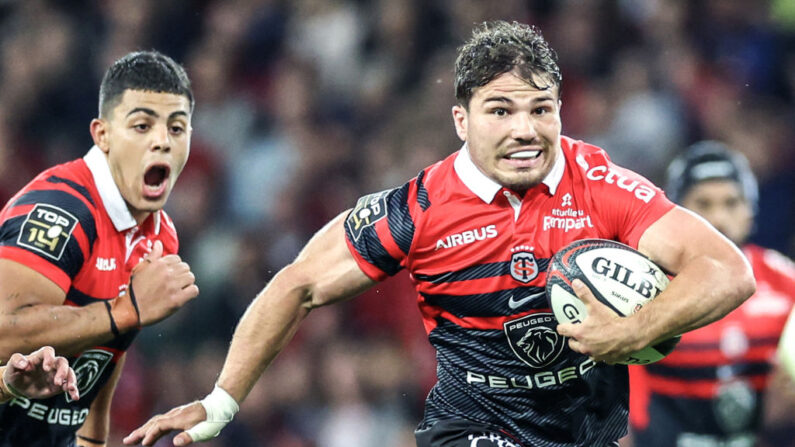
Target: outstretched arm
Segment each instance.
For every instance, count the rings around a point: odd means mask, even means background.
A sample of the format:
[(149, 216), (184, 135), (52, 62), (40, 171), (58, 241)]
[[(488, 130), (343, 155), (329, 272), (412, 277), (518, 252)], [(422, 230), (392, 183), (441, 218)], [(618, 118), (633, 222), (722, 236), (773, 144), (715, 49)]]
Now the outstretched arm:
[(373, 281), (362, 272), (347, 247), (343, 225), (346, 212), (328, 224), (307, 244), (295, 261), (280, 271), (262, 292), (253, 301), (238, 324), (218, 384), (240, 403), (245, 398), (266, 367), (294, 335), (300, 323), (313, 308), (341, 301), (357, 295), (374, 285)]
[(665, 290), (637, 313), (625, 318), (620, 318), (597, 301), (587, 287), (575, 287), (575, 291), (588, 307), (588, 317), (580, 324), (562, 324), (558, 326), (559, 334), (570, 337), (569, 344), (573, 350), (590, 356), (596, 360), (611, 363), (654, 343), (703, 326), (724, 316), (753, 294), (755, 283), (749, 264), (737, 247), (700, 217), (682, 207), (676, 207), (667, 213), (645, 231), (639, 242), (639, 250), (664, 269), (677, 274)]
[(0, 402), (4, 402), (16, 397), (22, 397), (34, 399), (48, 398), (63, 392), (69, 393), (70, 397), (75, 400), (80, 399), (75, 374), (64, 357), (56, 356), (53, 347), (45, 346), (26, 356), (18, 353), (12, 355), (7, 365), (0, 367)]
[(237, 326), (217, 385), (218, 389), (205, 399), (205, 404), (219, 410), (219, 414), (207, 414), (203, 405), (197, 402), (178, 407), (163, 415), (155, 416), (124, 439), (125, 444), (141, 443), (151, 445), (171, 430), (189, 430), (190, 434), (184, 431), (178, 434), (173, 445), (184, 445), (215, 436), (236, 411), (236, 404), (244, 400), (264, 370), (294, 335), (300, 323), (313, 308), (351, 298), (372, 286), (374, 282), (361, 271), (347, 247), (343, 225), (346, 212), (334, 219), (313, 237), (294, 261), (279, 272), (250, 305)]

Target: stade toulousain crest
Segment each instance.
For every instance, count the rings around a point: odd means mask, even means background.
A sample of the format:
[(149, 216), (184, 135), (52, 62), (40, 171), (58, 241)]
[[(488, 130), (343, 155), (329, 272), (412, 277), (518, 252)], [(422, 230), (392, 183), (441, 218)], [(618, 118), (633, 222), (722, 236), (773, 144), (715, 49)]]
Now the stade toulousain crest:
[(516, 280), (522, 283), (528, 283), (537, 277), (539, 272), (539, 269), (533, 252), (524, 250), (520, 251), (513, 251), (510, 264), (510, 272), (512, 277)]
[(541, 368), (547, 366), (556, 360), (563, 351), (565, 338), (557, 333), (555, 329), (557, 322), (551, 312), (539, 312), (506, 322), (504, 328), (510, 347), (519, 359), (533, 368)]

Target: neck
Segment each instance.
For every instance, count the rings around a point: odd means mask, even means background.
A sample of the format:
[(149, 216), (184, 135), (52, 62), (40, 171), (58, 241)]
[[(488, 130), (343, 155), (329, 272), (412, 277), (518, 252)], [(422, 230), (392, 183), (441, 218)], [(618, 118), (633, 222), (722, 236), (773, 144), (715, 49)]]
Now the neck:
[(151, 211), (138, 210), (131, 208), (128, 203), (128, 209), (138, 225), (141, 225), (147, 218), (154, 213)]

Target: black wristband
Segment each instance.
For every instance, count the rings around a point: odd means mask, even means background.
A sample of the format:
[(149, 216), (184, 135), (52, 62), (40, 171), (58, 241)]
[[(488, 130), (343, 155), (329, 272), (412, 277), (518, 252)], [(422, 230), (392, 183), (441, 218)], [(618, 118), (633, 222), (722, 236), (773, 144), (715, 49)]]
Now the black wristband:
[(106, 441), (102, 441), (94, 439), (79, 435), (75, 435), (78, 436), (76, 437), (83, 440), (88, 441), (95, 444), (106, 444)]
[(138, 325), (140, 328), (141, 322), (141, 321), (139, 309), (137, 304), (137, 300), (133, 291), (132, 278), (131, 278), (129, 283), (128, 290), (130, 297), (132, 303), (136, 312), (136, 314), (138, 318)]
[(111, 307), (109, 300), (105, 300), (104, 303), (106, 307), (109, 317), (111, 330), (114, 336), (117, 337), (121, 334), (117, 326), (114, 318), (112, 314)]

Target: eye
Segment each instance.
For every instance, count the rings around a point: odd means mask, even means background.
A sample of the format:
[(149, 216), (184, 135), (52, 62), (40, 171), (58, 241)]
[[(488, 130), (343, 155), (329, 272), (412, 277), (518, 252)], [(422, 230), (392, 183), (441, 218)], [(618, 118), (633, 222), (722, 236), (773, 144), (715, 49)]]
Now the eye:
[(694, 204), (693, 209), (700, 212), (709, 212), (712, 206), (712, 202), (710, 200), (698, 198), (694, 202)]
[(533, 111), (534, 114), (539, 115), (543, 115), (550, 111), (549, 110), (547, 107), (538, 107), (533, 110)]
[(172, 134), (180, 134), (184, 132), (185, 130), (185, 128), (181, 125), (171, 125), (169, 129)]
[(132, 128), (140, 132), (145, 132), (150, 129), (150, 125), (146, 123), (136, 123), (138, 124), (133, 124)]
[(726, 199), (724, 203), (725, 207), (729, 209), (735, 209), (743, 204), (743, 201), (738, 197), (732, 197), (727, 199)]
[(508, 110), (504, 108), (500, 107), (499, 108), (495, 108), (491, 110), (491, 113), (496, 116), (504, 116), (508, 115)]

